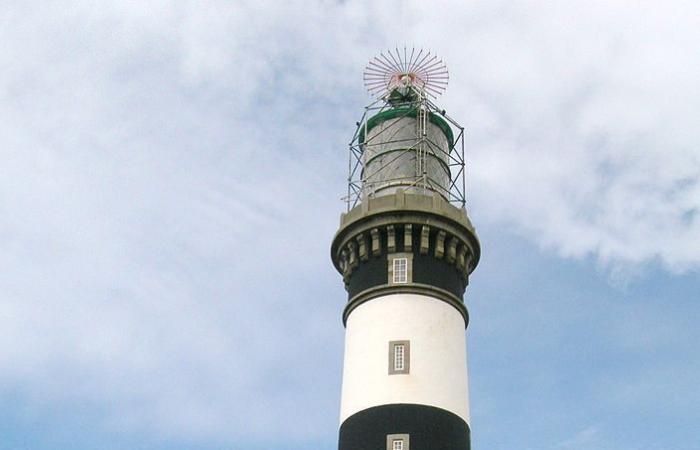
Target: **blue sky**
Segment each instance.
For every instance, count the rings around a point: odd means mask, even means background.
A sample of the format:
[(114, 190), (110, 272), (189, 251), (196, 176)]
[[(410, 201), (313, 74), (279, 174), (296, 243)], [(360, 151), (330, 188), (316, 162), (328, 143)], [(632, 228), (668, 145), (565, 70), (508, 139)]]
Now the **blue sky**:
[(0, 449), (315, 449), (336, 447), (343, 343), (342, 311), (345, 294), (327, 250), (342, 210), (347, 145), (368, 98), (362, 87), (362, 68), (378, 51), (403, 42), (432, 49), (446, 60), (452, 79), (439, 104), (467, 128), (468, 208), (482, 242), (483, 256), (466, 295), (472, 321), (468, 330), (473, 447), (479, 449), (697, 450), (700, 294), (700, 151), (697, 5), (680, 2), (312, 2), (67, 2), (4, 2), (0, 7), (0, 359)]

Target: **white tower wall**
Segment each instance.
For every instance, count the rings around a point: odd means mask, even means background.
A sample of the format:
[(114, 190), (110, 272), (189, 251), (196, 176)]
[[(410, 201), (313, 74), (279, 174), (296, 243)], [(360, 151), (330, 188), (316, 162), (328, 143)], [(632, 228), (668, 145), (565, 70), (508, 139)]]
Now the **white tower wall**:
[[(425, 295), (409, 294), (393, 294), (376, 298), (357, 307), (348, 318), (347, 323), (343, 380), (341, 403), (341, 423), (353, 414), (375, 406), (401, 403), (427, 405), (450, 411), (469, 423), (467, 364), (464, 318), (458, 310), (446, 302)], [(389, 374), (389, 342), (410, 341), (410, 368), (407, 374)]]

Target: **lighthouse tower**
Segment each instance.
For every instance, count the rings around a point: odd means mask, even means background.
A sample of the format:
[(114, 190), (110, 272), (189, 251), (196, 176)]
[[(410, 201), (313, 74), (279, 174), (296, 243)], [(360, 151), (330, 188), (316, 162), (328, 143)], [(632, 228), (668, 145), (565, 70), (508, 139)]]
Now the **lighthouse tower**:
[(481, 247), (465, 210), (465, 198), (463, 129), (432, 102), (447, 86), (447, 70), (442, 62), (429, 52), (405, 49), (382, 53), (370, 62), (365, 72), (365, 85), (379, 98), (367, 107), (350, 145), (347, 210), (341, 217), (340, 227), (332, 242), (331, 259), (342, 276), (349, 298), (342, 317), (346, 333), (338, 450), (469, 450), (470, 444), (466, 334), (469, 317), (463, 298), (470, 275), (478, 263)]

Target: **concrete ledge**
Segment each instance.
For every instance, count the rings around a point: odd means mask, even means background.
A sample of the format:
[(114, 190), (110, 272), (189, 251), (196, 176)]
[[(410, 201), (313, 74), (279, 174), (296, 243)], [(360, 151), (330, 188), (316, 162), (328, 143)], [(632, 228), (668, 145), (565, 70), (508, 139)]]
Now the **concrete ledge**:
[(458, 223), (467, 228), (476, 236), (475, 229), (468, 217), (465, 209), (456, 207), (447, 201), (441, 195), (432, 195), (411, 194), (398, 190), (396, 193), (382, 196), (365, 198), (362, 203), (346, 213), (341, 214), (340, 227), (341, 229), (366, 216), (384, 212), (395, 211), (399, 210), (404, 211), (408, 211), (425, 212), (442, 216)]

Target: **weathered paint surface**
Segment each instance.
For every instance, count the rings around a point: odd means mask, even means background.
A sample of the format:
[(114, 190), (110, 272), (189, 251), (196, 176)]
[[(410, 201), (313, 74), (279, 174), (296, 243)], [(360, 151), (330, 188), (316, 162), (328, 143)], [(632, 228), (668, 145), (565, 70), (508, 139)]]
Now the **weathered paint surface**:
[[(401, 117), (383, 121), (369, 131), (366, 142), (363, 146), (363, 162), (364, 166), (363, 185), (367, 195), (381, 196), (394, 193), (398, 187), (408, 192), (424, 193), (423, 186), (416, 186), (416, 181), (422, 178), (424, 169), (431, 188), (445, 197), (449, 197), (450, 174), (448, 166), (450, 145), (442, 129), (433, 123), (427, 121), (424, 136), (418, 135), (418, 120), (414, 117)], [(422, 146), (427, 153), (426, 166), (419, 171), (417, 161), (417, 147)]]

